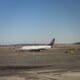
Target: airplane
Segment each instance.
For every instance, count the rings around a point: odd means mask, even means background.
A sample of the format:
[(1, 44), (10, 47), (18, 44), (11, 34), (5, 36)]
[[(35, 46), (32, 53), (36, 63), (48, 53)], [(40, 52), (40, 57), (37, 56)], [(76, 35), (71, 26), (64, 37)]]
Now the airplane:
[(37, 51), (46, 50), (52, 48), (53, 48), (55, 40), (55, 38), (53, 38), (51, 42), (49, 44), (43, 45), (36, 45), (32, 46), (34, 45), (27, 46), (23, 46), (18, 50), (23, 51)]

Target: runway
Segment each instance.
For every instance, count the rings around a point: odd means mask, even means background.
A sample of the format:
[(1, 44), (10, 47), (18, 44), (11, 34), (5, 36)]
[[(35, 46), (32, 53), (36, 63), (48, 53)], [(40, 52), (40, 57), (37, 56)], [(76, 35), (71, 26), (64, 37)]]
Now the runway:
[[(13, 79), (18, 80), (18, 79), (21, 80), (28, 80), (26, 79), (31, 80), (31, 79), (33, 80), (80, 80), (79, 74), (80, 76), (80, 48), (75, 49), (63, 48), (56, 48), (48, 50), (46, 50), (38, 52), (20, 51), (19, 52), (16, 48), (10, 47), (1, 47), (0, 50), (0, 77), (1, 75), (0, 80), (6, 79), (4, 80), (15, 80)], [(78, 79), (77, 77), (78, 75)], [(74, 79), (73, 78), (74, 76)]]
[(72, 51), (74, 52), (72, 54), (71, 51), (67, 49), (63, 48), (65, 49), (56, 48), (58, 49), (53, 48), (55, 49), (46, 50), (38, 52), (32, 52), (26, 51), (20, 52), (22, 51), (17, 51), (16, 49), (12, 48), (0, 48), (0, 66), (41, 66), (50, 65), (55, 67), (59, 67), (64, 66), (62, 67), (69, 66), (80, 66), (79, 62), (80, 64), (80, 49)]

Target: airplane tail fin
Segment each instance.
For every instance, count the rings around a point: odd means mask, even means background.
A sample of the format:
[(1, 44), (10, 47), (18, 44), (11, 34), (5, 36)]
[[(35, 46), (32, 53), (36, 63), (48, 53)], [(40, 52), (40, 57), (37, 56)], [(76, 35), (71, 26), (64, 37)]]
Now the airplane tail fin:
[(49, 45), (51, 46), (52, 49), (55, 42), (55, 38), (53, 38)]

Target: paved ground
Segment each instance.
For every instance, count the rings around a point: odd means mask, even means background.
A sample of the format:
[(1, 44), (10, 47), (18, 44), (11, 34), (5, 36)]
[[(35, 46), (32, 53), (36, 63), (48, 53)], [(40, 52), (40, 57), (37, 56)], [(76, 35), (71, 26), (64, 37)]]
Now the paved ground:
[(77, 49), (67, 48), (56, 48), (49, 50), (38, 52), (32, 52), (24, 51), (26, 52), (21, 52), (14, 48), (6, 47), (0, 47), (0, 67), (1, 65), (0, 70), (0, 80), (80, 80), (80, 47), (76, 48)]

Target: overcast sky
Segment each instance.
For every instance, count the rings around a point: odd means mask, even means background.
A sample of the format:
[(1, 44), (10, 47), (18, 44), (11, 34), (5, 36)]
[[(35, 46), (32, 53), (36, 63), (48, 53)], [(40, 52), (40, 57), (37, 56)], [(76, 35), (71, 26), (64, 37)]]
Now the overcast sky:
[(0, 0), (0, 44), (6, 44), (23, 43), (45, 43), (49, 42), (52, 38), (55, 38), (57, 43), (70, 43), (80, 41), (80, 0)]

